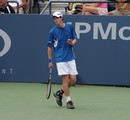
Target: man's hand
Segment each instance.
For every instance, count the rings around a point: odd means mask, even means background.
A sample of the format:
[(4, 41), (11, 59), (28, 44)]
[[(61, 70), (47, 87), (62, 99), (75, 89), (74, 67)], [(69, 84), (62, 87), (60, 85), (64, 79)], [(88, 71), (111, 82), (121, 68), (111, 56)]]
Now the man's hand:
[(76, 42), (76, 40), (74, 40), (68, 39), (67, 43), (70, 45), (74, 45)]
[(48, 65), (49, 68), (53, 68), (53, 63), (51, 62), (49, 62)]

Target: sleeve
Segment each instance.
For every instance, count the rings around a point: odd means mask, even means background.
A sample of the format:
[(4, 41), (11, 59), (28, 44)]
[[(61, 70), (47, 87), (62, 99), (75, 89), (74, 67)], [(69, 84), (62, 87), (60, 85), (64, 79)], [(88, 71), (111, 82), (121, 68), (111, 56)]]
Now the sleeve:
[(49, 37), (47, 46), (52, 48), (53, 47), (54, 39), (53, 35), (53, 31), (51, 30), (49, 34)]

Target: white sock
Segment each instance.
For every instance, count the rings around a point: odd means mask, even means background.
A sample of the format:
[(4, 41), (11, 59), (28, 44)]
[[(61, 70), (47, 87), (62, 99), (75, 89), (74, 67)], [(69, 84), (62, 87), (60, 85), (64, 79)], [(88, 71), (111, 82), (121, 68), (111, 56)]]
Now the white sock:
[(67, 96), (66, 99), (67, 103), (69, 101), (71, 101), (71, 100), (70, 96)]

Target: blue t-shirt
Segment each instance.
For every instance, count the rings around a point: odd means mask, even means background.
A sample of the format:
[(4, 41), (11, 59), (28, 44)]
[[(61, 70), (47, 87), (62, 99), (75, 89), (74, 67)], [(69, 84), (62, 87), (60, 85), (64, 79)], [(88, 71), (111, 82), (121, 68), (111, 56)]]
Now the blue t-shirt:
[(51, 29), (49, 34), (48, 45), (49, 47), (53, 47), (54, 48), (54, 52), (56, 60), (56, 62), (65, 62), (73, 60), (75, 57), (73, 50), (73, 46), (68, 44), (68, 42), (67, 44), (68, 39), (73, 39), (71, 40), (76, 39), (77, 41), (77, 36), (75, 31), (72, 25), (70, 24), (64, 24), (66, 25), (62, 28), (61, 28), (57, 26), (56, 26), (52, 29)]

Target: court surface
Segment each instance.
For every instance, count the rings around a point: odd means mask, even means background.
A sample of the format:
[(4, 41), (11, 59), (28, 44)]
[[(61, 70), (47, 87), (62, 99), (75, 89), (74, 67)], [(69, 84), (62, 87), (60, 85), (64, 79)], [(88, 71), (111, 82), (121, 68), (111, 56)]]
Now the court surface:
[[(45, 97), (46, 84), (36, 83), (8, 83), (0, 82), (0, 120), (130, 120), (130, 88), (122, 87), (114, 87), (100, 86), (80, 85), (76, 85), (76, 86), (71, 88), (71, 95), (76, 108), (77, 109), (71, 110), (66, 108), (65, 97), (63, 100), (63, 106), (59, 107), (56, 103), (54, 98), (52, 94), (49, 100), (48, 101)], [(54, 84), (53, 86), (52, 84), (52, 92), (60, 88), (62, 86)]]

